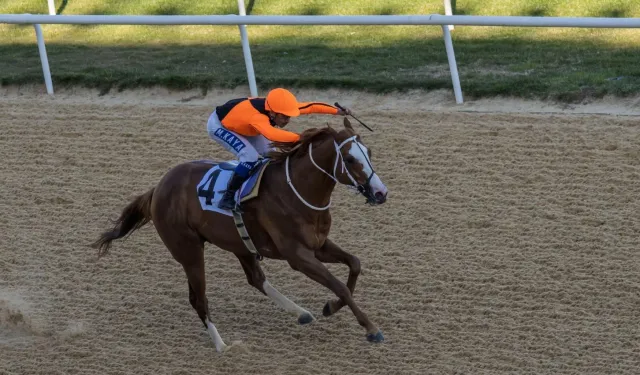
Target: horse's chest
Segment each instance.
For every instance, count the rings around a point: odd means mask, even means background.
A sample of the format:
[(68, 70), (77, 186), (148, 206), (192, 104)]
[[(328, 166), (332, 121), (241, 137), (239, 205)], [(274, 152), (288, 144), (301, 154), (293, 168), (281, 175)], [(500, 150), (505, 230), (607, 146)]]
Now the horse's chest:
[(306, 232), (305, 241), (307, 246), (312, 249), (316, 249), (321, 247), (327, 239), (330, 230), (331, 224), (331, 219), (329, 215), (320, 215), (314, 223), (310, 223), (309, 228)]
[(331, 221), (330, 216), (326, 215), (326, 216), (323, 215), (319, 220), (317, 226), (318, 233), (326, 238), (327, 237), (330, 230), (331, 225)]

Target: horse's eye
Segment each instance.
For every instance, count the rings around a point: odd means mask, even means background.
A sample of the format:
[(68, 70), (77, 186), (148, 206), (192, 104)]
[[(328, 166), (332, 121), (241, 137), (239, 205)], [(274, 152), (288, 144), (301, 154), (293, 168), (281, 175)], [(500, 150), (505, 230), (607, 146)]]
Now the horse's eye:
[(345, 161), (350, 164), (355, 162), (356, 161), (355, 157), (351, 156), (353, 155), (349, 155), (345, 157)]

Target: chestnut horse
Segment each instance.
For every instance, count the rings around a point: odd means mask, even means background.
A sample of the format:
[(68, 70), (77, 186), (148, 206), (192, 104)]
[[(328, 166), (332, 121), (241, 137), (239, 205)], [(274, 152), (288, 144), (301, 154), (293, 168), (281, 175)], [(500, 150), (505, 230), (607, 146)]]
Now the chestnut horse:
[[(245, 227), (260, 255), (268, 258), (286, 260), (291, 267), (334, 292), (339, 299), (327, 302), (323, 309), (323, 316), (330, 316), (346, 305), (350, 307), (359, 324), (365, 328), (367, 341), (377, 342), (384, 341), (382, 333), (356, 304), (353, 295), (360, 269), (360, 261), (327, 238), (331, 225), (330, 207), (332, 193), (337, 182), (354, 188), (367, 198), (367, 203), (377, 205), (386, 202), (387, 189), (373, 169), (370, 152), (345, 117), (344, 128), (338, 131), (330, 127), (308, 129), (302, 133), (299, 141), (294, 143), (273, 143), (274, 149), (267, 156), (269, 163), (263, 173), (258, 196), (243, 203), (242, 208)], [(311, 313), (293, 302), (279, 292), (267, 281), (256, 256), (245, 245), (232, 218), (217, 212), (201, 209), (195, 188), (203, 176), (216, 162), (188, 162), (176, 166), (167, 172), (155, 187), (136, 198), (123, 209), (112, 230), (105, 231), (92, 246), (99, 249), (98, 257), (106, 254), (113, 240), (122, 238), (151, 221), (161, 239), (177, 262), (181, 264), (186, 274), (189, 288), (189, 300), (211, 337), (218, 352), (224, 351), (226, 347), (211, 319), (206, 292), (204, 253), (205, 241), (234, 254), (239, 260), (249, 283), (285, 310), (297, 316), (299, 324), (306, 324), (316, 320)], [(344, 263), (350, 268), (346, 285), (329, 272), (324, 263)]]

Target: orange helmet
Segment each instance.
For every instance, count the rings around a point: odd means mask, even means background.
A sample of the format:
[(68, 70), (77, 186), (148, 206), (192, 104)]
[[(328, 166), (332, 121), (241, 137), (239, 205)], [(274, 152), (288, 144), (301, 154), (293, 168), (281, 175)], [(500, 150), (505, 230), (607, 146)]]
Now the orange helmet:
[(265, 109), (278, 113), (286, 115), (291, 117), (300, 115), (298, 104), (296, 97), (289, 91), (285, 89), (281, 88), (277, 88), (272, 90), (267, 94), (265, 102)]

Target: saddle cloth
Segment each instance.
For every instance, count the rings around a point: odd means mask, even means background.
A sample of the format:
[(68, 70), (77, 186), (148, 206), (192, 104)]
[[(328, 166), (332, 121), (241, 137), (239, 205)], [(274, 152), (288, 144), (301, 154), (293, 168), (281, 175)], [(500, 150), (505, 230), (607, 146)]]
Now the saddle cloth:
[[(228, 182), (232, 174), (235, 167), (239, 163), (236, 161), (229, 161), (221, 163), (205, 161), (214, 165), (205, 174), (197, 186), (196, 192), (203, 210), (214, 211), (229, 216), (233, 216), (231, 210), (222, 210), (217, 207), (219, 202), (228, 186)], [(269, 162), (268, 158), (258, 162), (252, 171), (250, 176), (236, 193), (235, 198), (237, 202), (243, 203), (258, 196), (261, 178)]]

